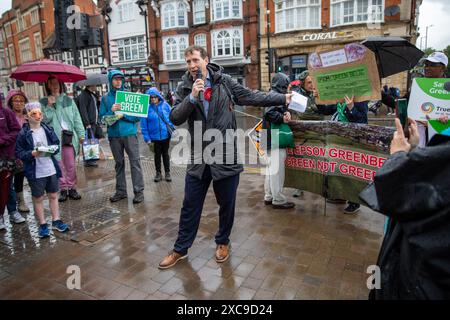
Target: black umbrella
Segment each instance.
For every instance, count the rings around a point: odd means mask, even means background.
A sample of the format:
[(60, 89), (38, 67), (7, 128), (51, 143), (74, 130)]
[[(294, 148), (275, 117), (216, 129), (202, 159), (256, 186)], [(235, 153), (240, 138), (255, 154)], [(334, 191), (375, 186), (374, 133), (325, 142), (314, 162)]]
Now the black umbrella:
[(99, 73), (95, 73), (97, 74), (88, 74), (86, 80), (83, 80), (75, 83), (75, 86), (83, 87), (86, 86), (95, 86), (105, 84), (109, 83), (108, 82), (107, 74)]
[(418, 61), (423, 57), (424, 53), (408, 41), (400, 37), (369, 37), (361, 43), (374, 52), (376, 57), (380, 78), (385, 78), (391, 75), (414, 68)]

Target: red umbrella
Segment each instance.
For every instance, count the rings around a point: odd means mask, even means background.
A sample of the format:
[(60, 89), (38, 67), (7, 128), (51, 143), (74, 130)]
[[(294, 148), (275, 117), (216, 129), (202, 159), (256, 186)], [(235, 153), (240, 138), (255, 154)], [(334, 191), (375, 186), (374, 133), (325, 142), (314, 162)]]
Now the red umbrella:
[(71, 83), (86, 79), (85, 73), (77, 67), (72, 65), (66, 64), (58, 61), (48, 60), (43, 60), (24, 64), (20, 66), (11, 74), (11, 78), (24, 81), (37, 82), (46, 82), (49, 77), (52, 76), (56, 77), (59, 80), (66, 83), (69, 82)]

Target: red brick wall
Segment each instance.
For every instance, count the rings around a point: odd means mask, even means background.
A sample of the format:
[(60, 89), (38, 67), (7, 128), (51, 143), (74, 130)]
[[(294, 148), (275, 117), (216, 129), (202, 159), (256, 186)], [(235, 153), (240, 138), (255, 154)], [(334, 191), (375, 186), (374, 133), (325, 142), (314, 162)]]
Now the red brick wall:
[[(187, 30), (185, 28), (179, 29), (165, 30), (161, 31), (161, 19), (156, 17), (152, 9), (149, 8), (148, 24), (149, 28), (150, 48), (154, 50), (158, 53), (158, 57), (157, 61), (153, 61), (152, 67), (155, 73), (156, 79), (158, 84), (163, 83), (168, 83), (169, 80), (168, 71), (164, 71), (158, 72), (158, 64), (163, 63), (163, 50), (162, 37), (179, 34), (184, 34), (189, 33), (189, 43), (194, 44), (194, 36), (201, 33), (207, 33), (207, 50), (210, 55), (212, 48), (210, 33), (211, 30), (236, 26), (243, 26), (244, 43), (243, 52), (246, 53), (248, 48), (252, 64), (245, 66), (244, 73), (247, 86), (254, 89), (258, 88), (259, 84), (259, 63), (257, 51), (258, 45), (258, 27), (257, 6), (258, 4), (256, 0), (248, 0), (243, 3), (243, 20), (238, 20), (222, 21), (210, 24), (210, 8), (206, 8), (206, 24), (192, 27)], [(188, 25), (192, 26), (193, 11), (188, 14)]]

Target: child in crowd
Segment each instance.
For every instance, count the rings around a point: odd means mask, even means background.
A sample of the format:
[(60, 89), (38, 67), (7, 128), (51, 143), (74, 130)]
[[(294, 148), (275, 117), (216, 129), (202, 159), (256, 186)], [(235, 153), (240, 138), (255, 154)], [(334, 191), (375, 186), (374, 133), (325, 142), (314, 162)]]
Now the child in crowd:
[(26, 104), (26, 109), (28, 122), (23, 125), (16, 142), (16, 155), (24, 164), (25, 175), (30, 185), (34, 208), (35, 213), (39, 221), (40, 226), (38, 235), (42, 238), (50, 236), (50, 232), (44, 216), (44, 207), (43, 202), (45, 193), (47, 193), (49, 200), (49, 204), (52, 217), (52, 228), (60, 232), (65, 232), (69, 230), (68, 225), (63, 223), (60, 217), (58, 199), (57, 194), (59, 190), (59, 185), (58, 178), (61, 177), (61, 171), (57, 161), (54, 156), (59, 150), (59, 140), (52, 128), (42, 122), (43, 116), (40, 103), (36, 102)]

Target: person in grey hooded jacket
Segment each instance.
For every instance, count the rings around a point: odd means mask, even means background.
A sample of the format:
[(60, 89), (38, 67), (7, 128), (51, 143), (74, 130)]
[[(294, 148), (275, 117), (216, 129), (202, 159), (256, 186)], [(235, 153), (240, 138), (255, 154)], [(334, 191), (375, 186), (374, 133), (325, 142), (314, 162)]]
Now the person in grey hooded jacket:
[[(171, 122), (177, 126), (187, 121), (191, 139), (191, 161), (188, 165), (185, 183), (185, 195), (181, 212), (178, 236), (173, 249), (159, 264), (159, 269), (166, 269), (175, 265), (178, 261), (187, 257), (187, 252), (195, 239), (198, 229), (204, 201), (211, 182), (219, 205), (219, 229), (215, 236), (216, 248), (216, 262), (221, 263), (229, 259), (229, 238), (234, 220), (236, 193), (239, 182), (239, 174), (244, 169), (238, 159), (237, 148), (235, 142), (234, 132), (237, 128), (233, 105), (250, 105), (264, 107), (289, 103), (291, 96), (272, 92), (268, 94), (257, 91), (253, 91), (240, 85), (228, 75), (223, 73), (223, 68), (215, 64), (209, 62), (206, 50), (199, 46), (190, 46), (185, 51), (185, 59), (188, 70), (183, 77), (176, 91), (176, 101), (170, 115)], [(209, 140), (205, 134), (208, 129), (210, 134), (220, 132), (221, 135)], [(204, 152), (207, 147), (212, 153)]]

